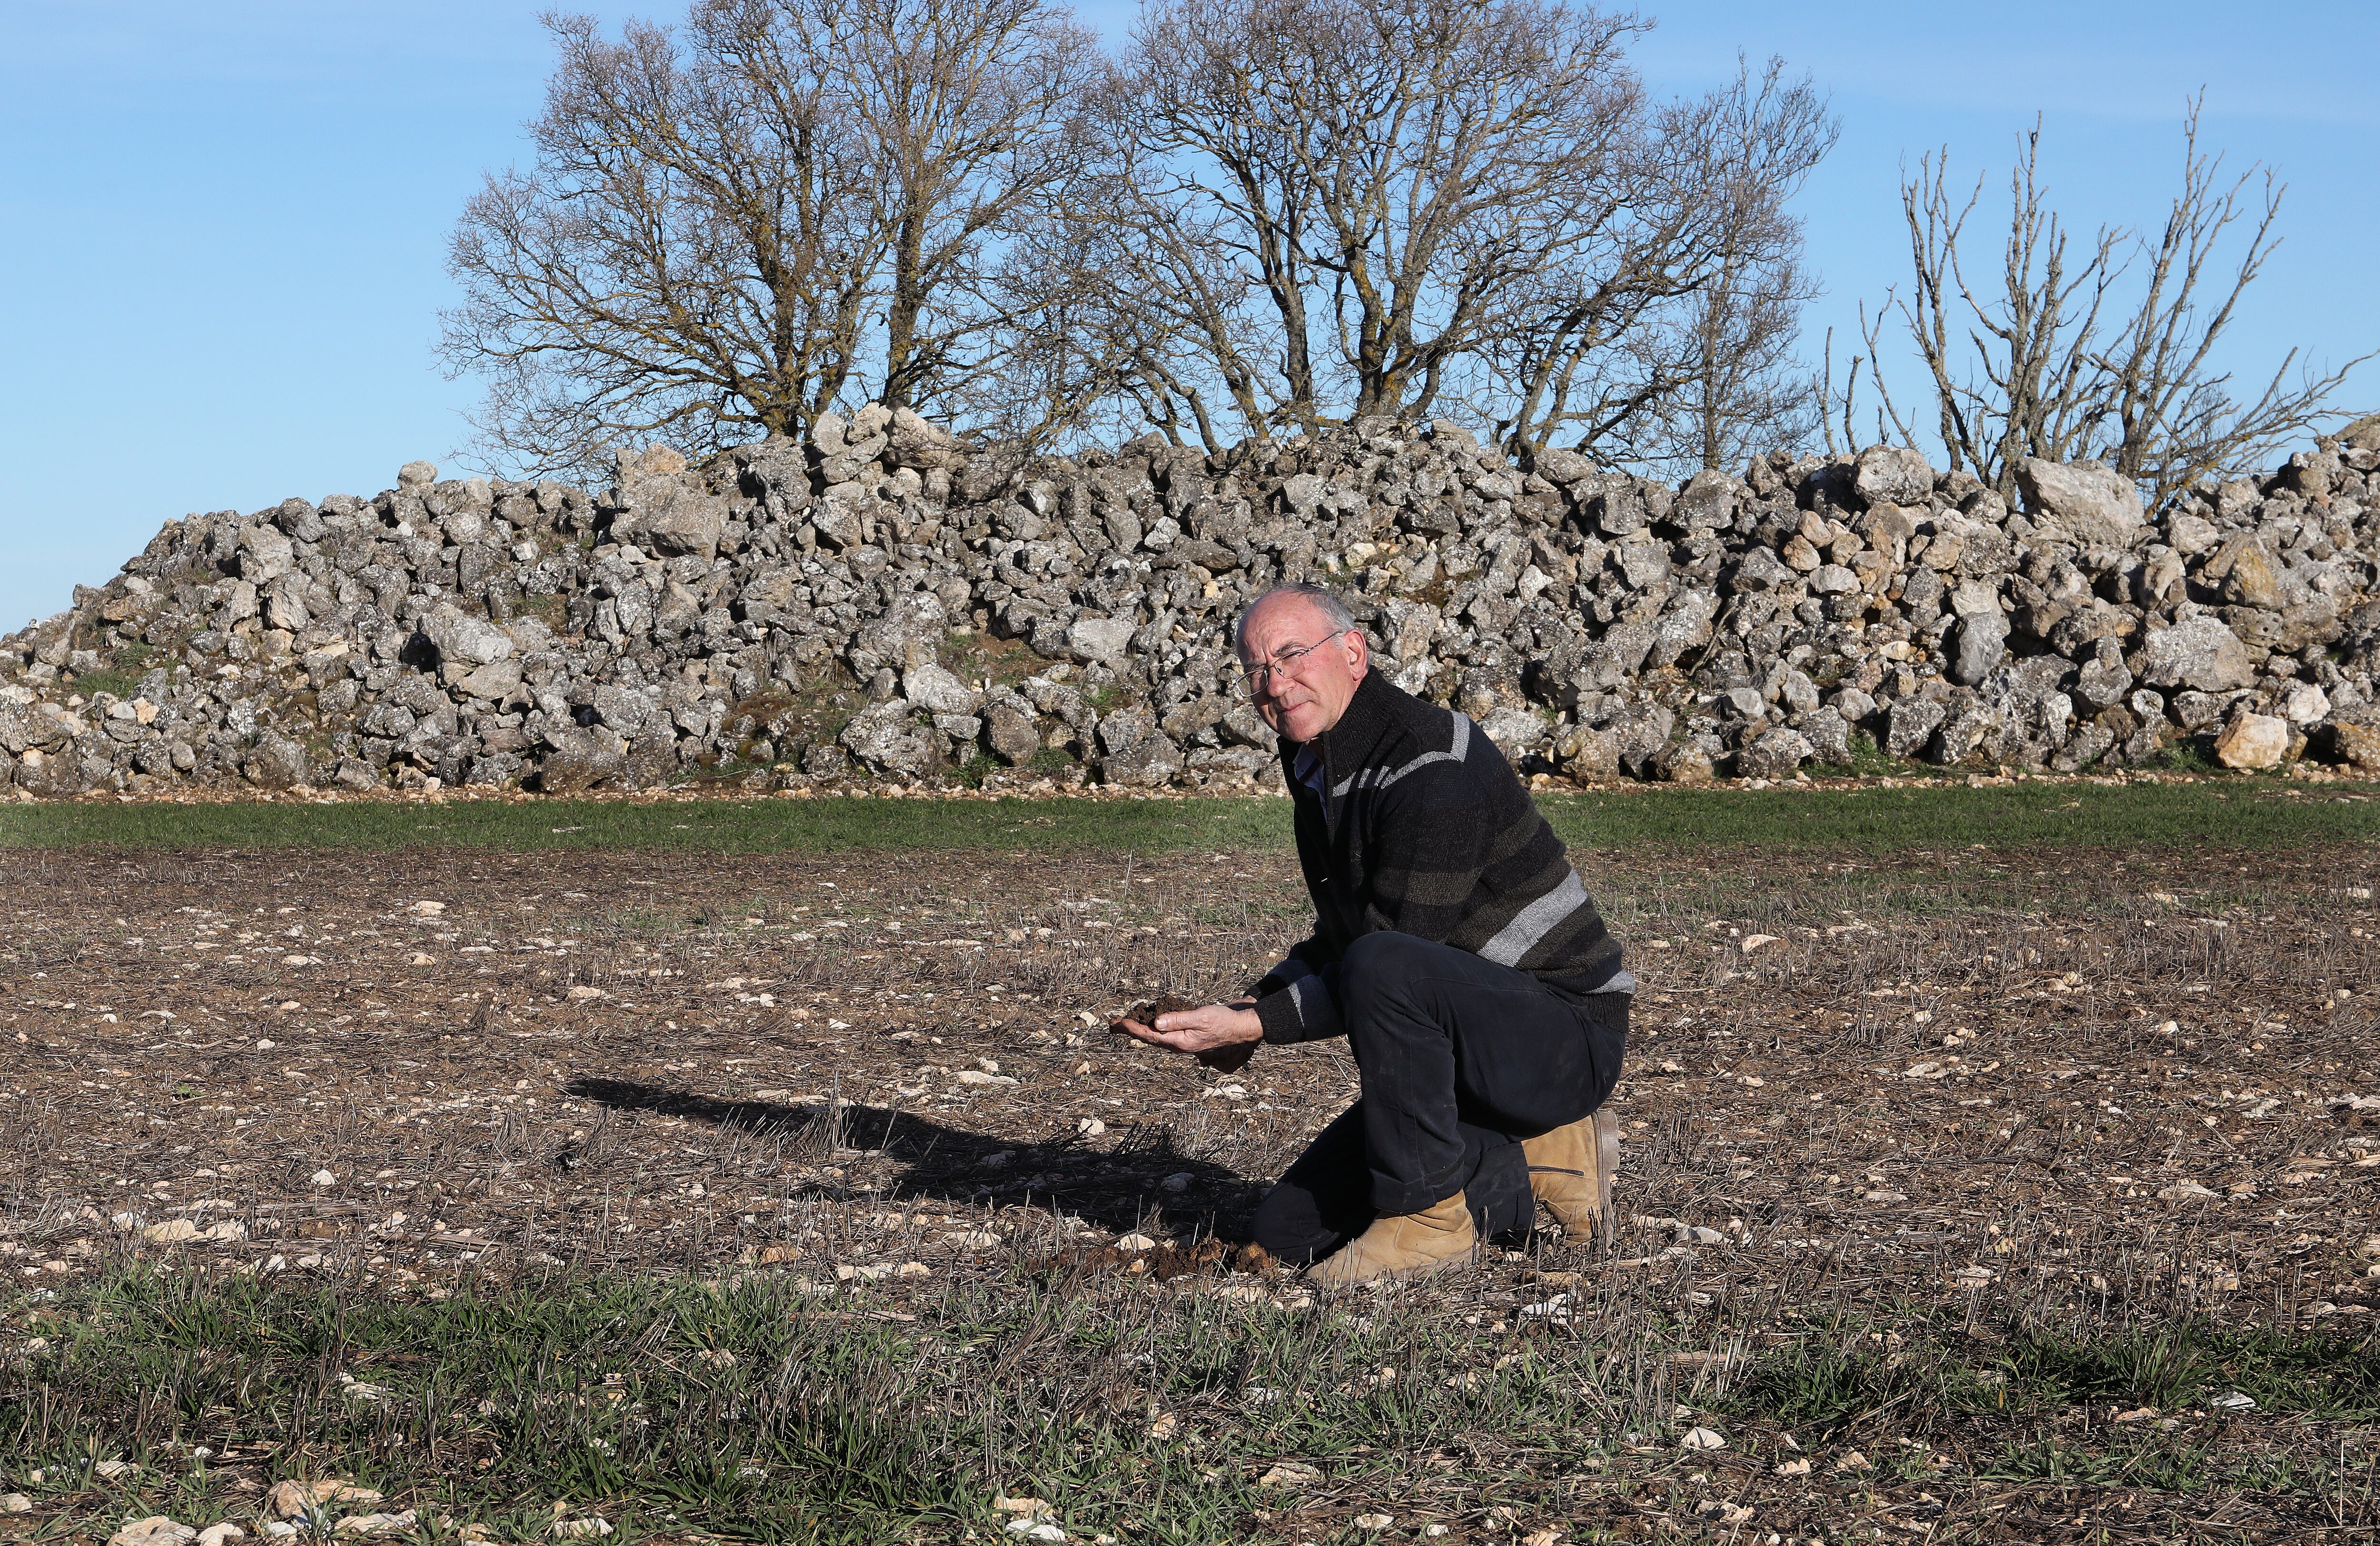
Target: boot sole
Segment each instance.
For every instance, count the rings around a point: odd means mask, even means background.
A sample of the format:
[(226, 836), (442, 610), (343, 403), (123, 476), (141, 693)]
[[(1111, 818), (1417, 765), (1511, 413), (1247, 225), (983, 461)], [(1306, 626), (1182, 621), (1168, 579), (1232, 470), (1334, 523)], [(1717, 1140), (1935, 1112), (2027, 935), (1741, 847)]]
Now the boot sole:
[(1405, 1267), (1385, 1269), (1363, 1277), (1340, 1277), (1319, 1276), (1309, 1271), (1308, 1281), (1320, 1287), (1357, 1287), (1375, 1283), (1393, 1281), (1418, 1281), (1472, 1263), (1477, 1255), (1475, 1246), (1459, 1255), (1427, 1263)]

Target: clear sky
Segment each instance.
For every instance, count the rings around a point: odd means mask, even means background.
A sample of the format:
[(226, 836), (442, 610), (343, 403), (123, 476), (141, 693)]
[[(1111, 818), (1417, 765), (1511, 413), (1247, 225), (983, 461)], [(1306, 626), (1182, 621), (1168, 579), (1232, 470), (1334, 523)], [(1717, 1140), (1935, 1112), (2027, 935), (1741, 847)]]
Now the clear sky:
[[(432, 355), (448, 231), (482, 171), (520, 158), (549, 61), (536, 4), (469, 0), (18, 0), (0, 10), (0, 277), (10, 314), (0, 338), (0, 628), (66, 605), (75, 582), (100, 583), (175, 515), (385, 488), (407, 458), (451, 460), (475, 386), (443, 380)], [(2239, 322), (2227, 362), (2248, 375), (2296, 347), (2334, 362), (2380, 346), (2380, 109), (2370, 81), (2380, 49), (2380, 7), (2363, 0), (2248, 6), (2177, 0), (1943, 6), (1864, 0), (1709, 0), (1647, 6), (1662, 24), (1636, 57), (1656, 90), (1697, 91), (1730, 75), (1738, 53), (1782, 55), (1830, 92), (1844, 137), (1800, 203), (1828, 294), (1809, 313), (1810, 351), (1828, 323), (1846, 340), (1859, 298), (1878, 298), (1907, 266), (1895, 191), (1903, 163), (1947, 144), (1956, 166), (2005, 173), (2020, 132), (2041, 112), (2054, 201), (2079, 225), (2154, 221), (2179, 177), (2179, 117), (2191, 92), (2207, 89), (2204, 138), (2236, 161), (2277, 164), (2290, 181), (2285, 246)], [(1082, 7), (1091, 23), (1118, 35), (1135, 7), (1105, 0)], [(2380, 407), (2380, 369), (2350, 383), (2352, 403)], [(671, 16), (680, 6), (606, 4), (599, 16)]]

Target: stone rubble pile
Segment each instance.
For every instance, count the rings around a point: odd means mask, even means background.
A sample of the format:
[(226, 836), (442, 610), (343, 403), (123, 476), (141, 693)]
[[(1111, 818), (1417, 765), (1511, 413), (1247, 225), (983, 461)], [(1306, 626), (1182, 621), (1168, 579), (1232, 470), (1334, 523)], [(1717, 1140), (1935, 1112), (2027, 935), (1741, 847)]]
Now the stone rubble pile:
[(1900, 447), (1830, 458), (1772, 456), (1673, 488), (1550, 450), (1521, 468), (1451, 424), (1366, 420), (1318, 440), (1245, 445), (1213, 458), (1148, 437), (1113, 451), (1030, 462), (954, 439), (911, 413), (875, 406), (820, 420), (809, 444), (770, 439), (692, 468), (665, 448), (623, 455), (610, 491), (438, 477), (411, 462), (390, 492), (174, 520), (111, 582), (0, 643), (0, 785), (42, 797), (234, 784), (277, 788), (476, 785), (563, 792), (718, 778), (756, 788), (850, 781), (1206, 787), (1276, 782), (1269, 734), (1232, 681), (1230, 625), (1249, 598), (1286, 579), (1329, 583), (1349, 601), (1394, 681), (1468, 713), (1524, 770), (1594, 779), (1790, 778), (1803, 768), (1924, 763), (2066, 771), (2150, 763), (2191, 748), (2240, 768), (2307, 758), (2380, 771), (2380, 416), (2357, 422), (2268, 475), (2205, 484), (2154, 516), (2105, 468), (2026, 463), (2021, 508)]

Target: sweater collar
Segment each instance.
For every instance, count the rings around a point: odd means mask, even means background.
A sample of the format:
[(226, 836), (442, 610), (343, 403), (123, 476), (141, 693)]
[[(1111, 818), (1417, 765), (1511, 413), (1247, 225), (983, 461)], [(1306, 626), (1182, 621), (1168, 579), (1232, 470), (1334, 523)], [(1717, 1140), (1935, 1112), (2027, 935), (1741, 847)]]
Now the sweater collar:
[(1354, 692), (1338, 722), (1311, 743), (1321, 759), (1327, 782), (1335, 783), (1340, 771), (1361, 767), (1391, 727), (1390, 698), (1397, 691), (1373, 668), (1359, 680)]

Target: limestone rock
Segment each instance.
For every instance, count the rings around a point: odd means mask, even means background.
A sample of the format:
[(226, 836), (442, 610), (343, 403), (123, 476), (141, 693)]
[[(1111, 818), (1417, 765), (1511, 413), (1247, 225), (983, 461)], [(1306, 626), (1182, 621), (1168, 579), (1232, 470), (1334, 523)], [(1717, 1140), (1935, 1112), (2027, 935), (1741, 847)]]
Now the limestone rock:
[(1857, 459), (1854, 487), (1860, 498), (1870, 505), (1885, 503), (1900, 505), (1923, 505), (1933, 492), (1935, 473), (1922, 454), (1914, 449), (1878, 444), (1863, 451)]
[(288, 574), (294, 561), (294, 548), (288, 537), (273, 526), (259, 524), (243, 528), (238, 538), (239, 578), (259, 589)]
[(1566, 776), (1582, 781), (1603, 781), (1616, 776), (1621, 771), (1620, 758), (1623, 748), (1621, 738), (1609, 729), (1576, 724), (1558, 736), (1553, 747), (1553, 759)]
[(1179, 749), (1162, 731), (1151, 726), (1121, 750), (1111, 751), (1103, 759), (1102, 767), (1107, 782), (1127, 787), (1162, 787), (1181, 770), (1184, 762)]
[(468, 666), (483, 666), (510, 657), (516, 647), (504, 630), (484, 617), (468, 615), (450, 603), (441, 603), (422, 620), (422, 632), (436, 650), (441, 660), (464, 663)]
[(936, 592), (917, 590), (898, 597), (881, 615), (863, 625), (856, 633), (853, 663), (855, 669), (871, 673), (880, 665), (901, 673), (936, 663), (949, 624), (947, 609)]
[(2341, 722), (2333, 726), (2333, 748), (2339, 760), (2364, 773), (2380, 773), (2380, 728)]
[(264, 735), (241, 761), (242, 774), (259, 788), (282, 791), (310, 781), (310, 761), (303, 747), (283, 736)]
[(2159, 688), (2190, 688), (2204, 691), (2225, 691), (2245, 687), (2253, 679), (2253, 667), (2240, 640), (2219, 618), (2201, 615), (2149, 633), (2144, 641), (2141, 680)]
[(1652, 758), (1655, 776), (1663, 781), (1689, 785), (1708, 784), (1715, 776), (1715, 767), (1708, 751), (1690, 742), (1679, 742), (1664, 748)]
[(1960, 683), (1972, 686), (1984, 682), (2004, 659), (2010, 629), (2009, 620), (1997, 611), (1962, 615), (1957, 628), (1958, 642), (1952, 676)]
[(981, 708), (986, 746), (1001, 760), (1012, 766), (1028, 762), (1043, 749), (1038, 720), (1030, 704), (1013, 693), (1003, 692), (988, 698)]
[(1763, 732), (1739, 750), (1736, 770), (1739, 776), (1774, 781), (1788, 779), (1814, 754), (1812, 740), (1797, 730), (1779, 726)]
[(2102, 465), (2084, 463), (2063, 465), (2027, 456), (2019, 462), (2016, 476), (2029, 513), (2075, 542), (2123, 548), (2133, 541), (2143, 523), (2143, 516), (2137, 490), (2127, 479)]
[(2242, 606), (2264, 610), (2277, 610), (2286, 603), (2282, 578), (2275, 560), (2259, 541), (2242, 540), (2227, 545), (2217, 560), (2222, 566), (2221, 594), (2225, 600)]
[(1087, 663), (1118, 663), (1136, 629), (1128, 618), (1086, 618), (1072, 625), (1066, 635), (1067, 648), (1075, 659)]
[(1596, 477), (1600, 469), (1592, 458), (1574, 451), (1550, 448), (1534, 453), (1533, 470), (1559, 487), (1567, 489)]
[(2301, 682), (2292, 686), (2283, 693), (2277, 705), (2280, 717), (2291, 724), (2308, 726), (2318, 724), (2329, 717), (2333, 708), (2329, 697), (2320, 686), (2310, 682)]
[(522, 668), (517, 661), (501, 660), (458, 675), (453, 680), (454, 688), (468, 698), (499, 702), (507, 698), (522, 684)]
[(546, 795), (566, 795), (617, 785), (626, 776), (627, 743), (606, 725), (588, 729), (573, 728), (552, 735), (551, 748), (538, 761), (538, 786)]
[(2286, 719), (2251, 712), (2237, 715), (2215, 742), (2216, 758), (2226, 767), (2251, 770), (2277, 767), (2286, 756), (2289, 746), (2289, 726)]
[(913, 706), (898, 697), (856, 715), (846, 725), (837, 739), (858, 761), (876, 772), (911, 778), (921, 776), (934, 763), (933, 745), (912, 724)]
[(1888, 713), (1888, 724), (1884, 749), (1894, 758), (1913, 758), (1925, 749), (1947, 715), (1941, 702), (1924, 699), (1905, 698), (1895, 701)]
[(2074, 698), (2087, 710), (2095, 712), (2120, 704), (2133, 688), (2133, 678), (2124, 663), (2121, 651), (2112, 649), (2085, 662), (2079, 669), (2073, 691)]
[(304, 1521), (322, 1511), (335, 1508), (367, 1508), (382, 1501), (382, 1494), (346, 1479), (326, 1479), (312, 1481), (283, 1480), (267, 1491), (260, 1511), (268, 1520)]
[(182, 1546), (194, 1540), (198, 1533), (196, 1528), (180, 1524), (164, 1516), (155, 1516), (127, 1523), (108, 1538), (106, 1546)]
[(2221, 539), (2219, 529), (2200, 516), (2187, 512), (2176, 513), (2168, 524), (2168, 541), (2175, 552), (2186, 557), (2208, 551), (2217, 546)]
[(1510, 761), (1536, 749), (1548, 739), (1548, 726), (1542, 717), (1527, 709), (1516, 706), (1504, 706), (1492, 711), (1480, 720), (1478, 727)]
[(982, 701), (982, 694), (965, 686), (955, 675), (939, 664), (928, 663), (909, 668), (902, 677), (902, 695), (916, 706), (935, 714), (971, 715)]

